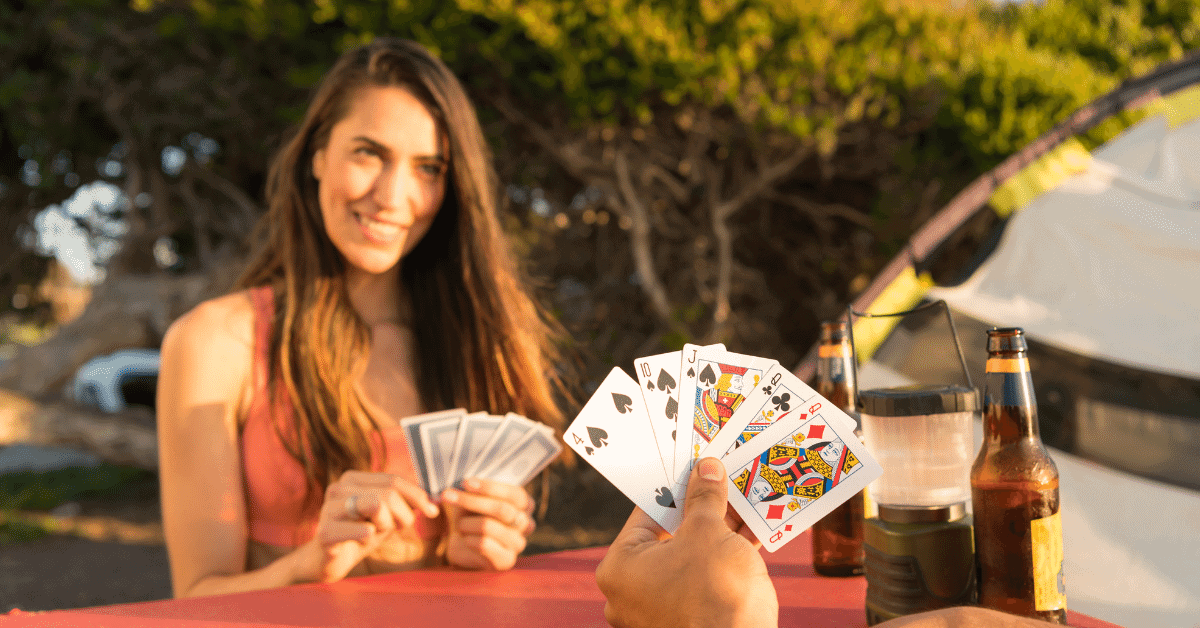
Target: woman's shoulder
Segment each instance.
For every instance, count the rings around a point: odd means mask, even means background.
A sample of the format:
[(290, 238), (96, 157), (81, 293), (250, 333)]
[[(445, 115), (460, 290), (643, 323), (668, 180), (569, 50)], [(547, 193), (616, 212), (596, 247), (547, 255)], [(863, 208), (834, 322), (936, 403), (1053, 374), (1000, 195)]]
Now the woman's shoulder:
[(248, 368), (254, 345), (254, 307), (249, 290), (243, 290), (201, 302), (170, 325), (163, 341), (163, 353), (180, 353), (190, 355), (210, 355), (225, 359), (230, 366), (246, 364)]

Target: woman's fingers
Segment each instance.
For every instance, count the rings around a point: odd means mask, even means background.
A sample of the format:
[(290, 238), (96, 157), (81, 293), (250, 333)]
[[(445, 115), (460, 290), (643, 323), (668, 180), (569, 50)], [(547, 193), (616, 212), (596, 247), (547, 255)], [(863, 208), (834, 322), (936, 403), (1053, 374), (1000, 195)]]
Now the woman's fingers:
[(523, 534), (531, 533), (533, 528), (533, 520), (525, 510), (523, 501), (518, 505), (500, 498), (479, 494), (449, 489), (443, 493), (443, 500), (472, 513), (485, 516), (495, 520), (505, 526), (518, 530)]
[[(460, 534), (452, 547), (452, 562), (458, 566), (470, 569), (507, 570), (514, 566), (520, 551), (506, 545), (496, 537), (484, 534)], [(522, 548), (525, 540), (521, 537)]]
[(457, 532), (465, 536), (479, 536), (492, 538), (517, 555), (525, 549), (527, 541), (523, 531), (506, 525), (494, 519), (484, 516), (467, 516), (460, 517), (457, 523)]
[(368, 521), (330, 520), (320, 529), (320, 538), (322, 545), (331, 545), (347, 541), (353, 541), (365, 544), (376, 531), (375, 525)]
[(331, 491), (367, 489), (390, 490), (401, 496), (411, 509), (420, 511), (432, 518), (437, 516), (439, 511), (438, 507), (420, 487), (397, 475), (389, 473), (357, 471), (352, 470), (344, 473), (327, 491), (327, 500)]
[(481, 478), (466, 478), (462, 483), (464, 490), (468, 492), (497, 498), (512, 504), (528, 514), (533, 512), (535, 505), (533, 500), (522, 487), (514, 485)]

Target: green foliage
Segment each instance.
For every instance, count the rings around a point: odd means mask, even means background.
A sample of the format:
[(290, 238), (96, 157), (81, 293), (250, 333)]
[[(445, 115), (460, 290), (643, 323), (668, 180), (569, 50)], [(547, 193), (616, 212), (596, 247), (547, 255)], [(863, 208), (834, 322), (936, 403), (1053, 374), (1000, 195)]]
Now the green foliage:
[(22, 471), (0, 475), (0, 510), (49, 510), (63, 503), (89, 497), (97, 497), (116, 494), (134, 481), (143, 481), (152, 476), (150, 472), (130, 467), (102, 464), (95, 467), (77, 467), (44, 472)]

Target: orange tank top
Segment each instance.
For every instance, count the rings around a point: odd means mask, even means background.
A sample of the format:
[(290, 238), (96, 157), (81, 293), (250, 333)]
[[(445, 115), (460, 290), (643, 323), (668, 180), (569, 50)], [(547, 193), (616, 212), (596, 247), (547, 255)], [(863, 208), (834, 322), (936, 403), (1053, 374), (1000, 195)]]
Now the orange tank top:
[[(315, 536), (320, 506), (319, 500), (306, 509), (305, 500), (307, 481), (303, 468), (288, 452), (279, 434), (290, 435), (295, 417), (287, 394), (278, 394), (277, 412), (272, 413), (268, 391), (270, 338), (274, 315), (273, 289), (269, 286), (249, 289), (254, 312), (254, 334), (253, 393), (241, 434), (240, 449), (247, 504), (248, 534), (254, 541), (282, 547), (297, 547)], [(408, 453), (402, 430), (396, 425), (373, 434), (373, 443), (377, 448), (382, 444), (386, 452), (386, 465), (373, 464), (373, 470), (394, 473), (416, 484), (416, 475)], [(440, 517), (432, 520), (418, 513), (415, 527), (419, 537), (427, 540), (442, 534), (443, 521)]]

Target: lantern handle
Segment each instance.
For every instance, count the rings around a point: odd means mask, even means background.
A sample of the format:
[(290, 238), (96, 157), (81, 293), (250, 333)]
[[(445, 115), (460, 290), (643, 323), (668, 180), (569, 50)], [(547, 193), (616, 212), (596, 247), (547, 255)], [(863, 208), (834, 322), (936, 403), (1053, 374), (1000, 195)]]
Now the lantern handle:
[(966, 364), (965, 358), (953, 318), (947, 303), (942, 299), (927, 302), (909, 310), (889, 313), (873, 313), (859, 312), (853, 309), (851, 304), (847, 306), (847, 332), (849, 336), (853, 358), (851, 362), (854, 370), (854, 380), (856, 388), (858, 384), (857, 359), (857, 354), (854, 343), (853, 330), (853, 319), (855, 315), (861, 318), (879, 318), (903, 316), (934, 307), (941, 306), (946, 316), (955, 345), (963, 375), (970, 390), (974, 388), (972, 380)]

